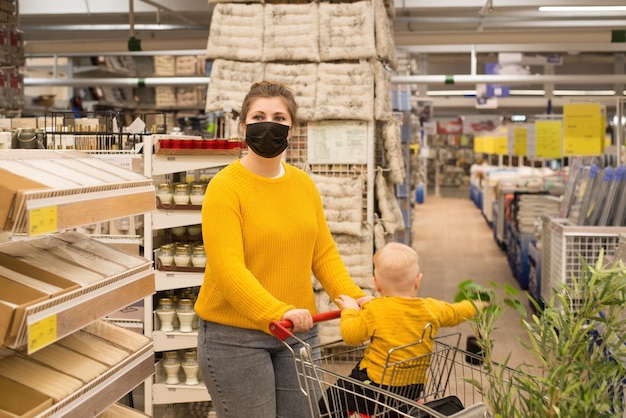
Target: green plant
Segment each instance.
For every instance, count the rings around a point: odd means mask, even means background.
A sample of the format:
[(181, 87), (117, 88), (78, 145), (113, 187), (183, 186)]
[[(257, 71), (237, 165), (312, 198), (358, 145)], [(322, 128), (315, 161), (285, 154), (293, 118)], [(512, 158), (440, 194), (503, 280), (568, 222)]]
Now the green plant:
[[(626, 375), (623, 362), (626, 358), (626, 315), (622, 314), (626, 301), (626, 269), (621, 261), (608, 266), (602, 253), (594, 266), (583, 263), (582, 274), (554, 290), (555, 295), (542, 307), (528, 295), (529, 299), (538, 310), (538, 314), (527, 317), (515, 296), (516, 290), (505, 286), (503, 298), (497, 291), (497, 286), (491, 282), (491, 288), (486, 288), (469, 281), (461, 283), (458, 298), (478, 299), (489, 296), (490, 306), (479, 314), (471, 323), (485, 358), (486, 383), (470, 380), (483, 394), (485, 399), (498, 417), (607, 417), (622, 416), (625, 401), (622, 397)], [(520, 344), (537, 360), (530, 364), (524, 363), (513, 368), (509, 367), (510, 357), (500, 362), (493, 362), (492, 349), (493, 341), (491, 336), (496, 327), (497, 320), (507, 308), (516, 308), (522, 316), (521, 323), (529, 338)]]

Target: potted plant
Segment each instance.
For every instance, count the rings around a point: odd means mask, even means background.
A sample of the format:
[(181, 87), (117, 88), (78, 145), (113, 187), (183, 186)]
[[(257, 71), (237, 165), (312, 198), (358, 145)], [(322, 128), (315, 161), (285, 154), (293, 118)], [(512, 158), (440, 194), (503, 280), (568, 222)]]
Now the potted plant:
[[(626, 310), (626, 266), (620, 261), (608, 266), (602, 253), (594, 266), (584, 263), (581, 277), (572, 277), (571, 282), (556, 289), (554, 298), (544, 301), (543, 308), (528, 295), (538, 312), (528, 318), (522, 305), (516, 297), (517, 289), (505, 285), (503, 296), (498, 286), (484, 287), (470, 280), (460, 284), (457, 298), (488, 300), (491, 305), (472, 320), (471, 326), (484, 359), (483, 367), (487, 378), (485, 382), (470, 380), (481, 392), (496, 416), (505, 418), (522, 417), (621, 417), (624, 409), (623, 391), (626, 380)], [(492, 356), (493, 341), (491, 336), (496, 327), (497, 320), (505, 309), (515, 308), (521, 313), (521, 324), (529, 338), (520, 344), (536, 359), (532, 364), (524, 363), (513, 368), (509, 367), (510, 357), (496, 363)]]

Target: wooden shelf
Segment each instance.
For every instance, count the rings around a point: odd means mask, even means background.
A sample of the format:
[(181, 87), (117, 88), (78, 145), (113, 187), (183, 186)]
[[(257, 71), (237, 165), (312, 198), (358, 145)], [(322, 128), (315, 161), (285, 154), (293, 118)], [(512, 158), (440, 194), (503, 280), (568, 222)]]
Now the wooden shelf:
[[(100, 168), (96, 165), (82, 164), (87, 160), (96, 158), (90, 155), (76, 151), (28, 150), (8, 150), (0, 154), (0, 167), (10, 172), (12, 165), (17, 161), (32, 165), (39, 162), (62, 161), (68, 162), (67, 171), (73, 163), (81, 169), (109, 175), (121, 173), (119, 181), (112, 183), (104, 182), (81, 185), (76, 187), (51, 188), (40, 184), (38, 188), (31, 185), (37, 182), (35, 175), (24, 177), (24, 172), (15, 178), (28, 180), (29, 187), (14, 186), (13, 194), (5, 196), (13, 205), (10, 211), (12, 218), (7, 221), (13, 234), (41, 235), (78, 227), (83, 225), (141, 214), (154, 210), (156, 206), (156, 194), (152, 180), (139, 175), (128, 176), (128, 171), (110, 163), (100, 160), (107, 168)], [(131, 178), (135, 180), (123, 180)]]
[[(26, 348), (31, 353), (48, 345), (74, 332), (111, 313), (134, 303), (154, 293), (154, 272), (151, 262), (146, 264), (88, 287), (83, 287), (27, 307), (15, 341), (6, 346), (17, 349)], [(50, 333), (44, 342), (39, 342), (33, 347), (34, 330), (41, 329), (42, 324), (50, 324), (44, 327), (46, 332)]]
[(54, 405), (42, 413), (35, 418), (61, 417), (68, 418), (82, 418), (88, 416), (95, 416), (105, 410), (151, 376), (154, 372), (154, 353), (151, 342), (141, 350), (135, 353), (123, 362), (113, 367), (100, 377)]

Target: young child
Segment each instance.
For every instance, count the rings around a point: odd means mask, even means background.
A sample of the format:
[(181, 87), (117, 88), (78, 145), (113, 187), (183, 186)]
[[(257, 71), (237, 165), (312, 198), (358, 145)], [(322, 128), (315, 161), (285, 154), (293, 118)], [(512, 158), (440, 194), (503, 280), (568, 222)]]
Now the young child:
[[(390, 382), (388, 374), (382, 377), (390, 349), (410, 344), (408, 348), (396, 351), (400, 358), (391, 358), (390, 362), (406, 360), (422, 356), (432, 352), (434, 338), (439, 328), (454, 326), (477, 315), (477, 309), (485, 308), (486, 302), (466, 300), (458, 303), (450, 303), (430, 298), (416, 297), (422, 277), (419, 266), (419, 257), (415, 250), (404, 244), (393, 242), (386, 245), (374, 255), (374, 274), (373, 281), (376, 291), (381, 295), (360, 306), (355, 299), (341, 294), (335, 301), (342, 309), (340, 324), (341, 335), (346, 345), (356, 345), (370, 341), (361, 360), (352, 371), (349, 377), (408, 396), (417, 401), (425, 383), (425, 376), (406, 369), (406, 377), (394, 373), (394, 382)], [(352, 411), (368, 414), (373, 412), (375, 405), (333, 393), (330, 388), (327, 392), (331, 412)], [(319, 403), (322, 414), (327, 412), (325, 403), (322, 398)], [(344, 380), (340, 385), (351, 385), (347, 390), (360, 390)], [(348, 416), (340, 413), (332, 416)], [(427, 323), (431, 329), (425, 331)]]

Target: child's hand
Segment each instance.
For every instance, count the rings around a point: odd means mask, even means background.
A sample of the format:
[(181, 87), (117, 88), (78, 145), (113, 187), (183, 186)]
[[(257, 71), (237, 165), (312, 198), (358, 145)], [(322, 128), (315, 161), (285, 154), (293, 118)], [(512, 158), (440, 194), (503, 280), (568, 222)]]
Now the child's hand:
[(339, 297), (335, 299), (335, 302), (343, 309), (353, 309), (360, 310), (360, 307), (357, 301), (353, 298), (349, 296), (345, 295), (340, 295)]
[(362, 306), (366, 303), (370, 301), (376, 297), (369, 295), (371, 296), (365, 296), (361, 297), (355, 301), (357, 302), (359, 306)]

